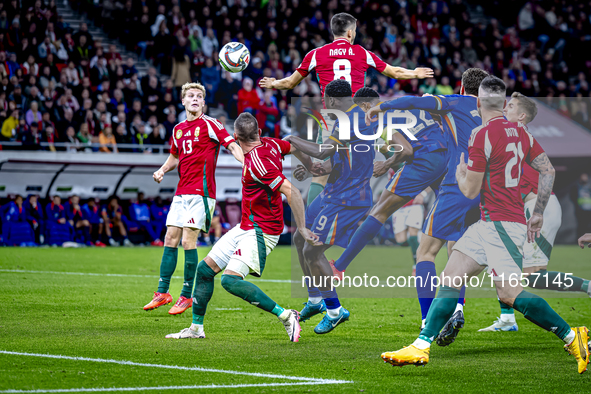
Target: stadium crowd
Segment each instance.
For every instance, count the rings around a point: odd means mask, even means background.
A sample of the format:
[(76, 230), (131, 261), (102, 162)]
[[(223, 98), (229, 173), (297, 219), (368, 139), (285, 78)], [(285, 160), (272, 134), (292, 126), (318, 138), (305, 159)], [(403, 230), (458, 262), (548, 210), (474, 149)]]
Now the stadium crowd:
[[(160, 198), (148, 201), (140, 191), (136, 199), (123, 203), (115, 195), (104, 201), (92, 198), (83, 203), (78, 195), (73, 195), (64, 201), (57, 194), (44, 205), (38, 195), (32, 194), (25, 199), (19, 194), (0, 207), (0, 245), (10, 246), (67, 245), (80, 244), (90, 246), (132, 246), (136, 244), (149, 244), (153, 246), (162, 246), (163, 235), (166, 228), (166, 218), (170, 208), (170, 201), (165, 201)], [(210, 232), (201, 236), (200, 244), (209, 245), (218, 240), (224, 232), (239, 220), (240, 213), (235, 211), (236, 205), (229, 205), (217, 206), (212, 218)]]
[[(281, 77), (293, 72), (307, 52), (332, 40), (328, 25), (333, 13), (344, 11), (357, 16), (359, 21), (356, 41), (376, 53), (391, 64), (405, 67), (430, 66), (435, 70), (435, 79), (394, 81), (375, 72), (367, 74), (367, 83), (385, 96), (428, 93), (447, 94), (458, 92), (461, 73), (468, 67), (479, 67), (502, 77), (511, 92), (517, 90), (529, 96), (573, 98), (577, 100), (555, 100), (554, 104), (560, 112), (590, 127), (585, 98), (589, 97), (588, 72), (590, 61), (579, 55), (591, 46), (589, 2), (573, 1), (512, 2), (505, 0), (495, 0), (482, 5), (488, 18), (472, 19), (465, 2), (458, 0), (384, 2), (352, 0), (272, 0), (136, 1), (103, 0), (97, 1), (69, 0), (72, 7), (85, 14), (112, 37), (153, 64), (146, 75), (139, 75), (134, 56), (126, 57), (92, 37), (84, 22), (76, 32), (58, 15), (55, 0), (14, 0), (0, 3), (0, 140), (22, 142), (22, 149), (41, 149), (39, 142), (48, 142), (42, 149), (75, 151), (92, 150), (108, 153), (124, 150), (144, 151), (143, 145), (163, 145), (169, 140), (174, 125), (185, 118), (179, 97), (179, 87), (188, 80), (201, 81), (207, 89), (206, 105), (223, 109), (230, 120), (243, 110), (254, 113), (266, 135), (283, 136), (291, 132), (288, 103), (291, 97), (320, 95), (319, 87), (311, 75), (292, 91), (261, 91), (256, 82), (264, 76)], [(241, 73), (232, 74), (222, 71), (217, 61), (218, 50), (229, 41), (243, 42), (251, 51), (251, 65)], [(134, 144), (137, 148), (118, 149), (116, 144)], [(54, 142), (65, 142), (64, 146), (56, 148)]]

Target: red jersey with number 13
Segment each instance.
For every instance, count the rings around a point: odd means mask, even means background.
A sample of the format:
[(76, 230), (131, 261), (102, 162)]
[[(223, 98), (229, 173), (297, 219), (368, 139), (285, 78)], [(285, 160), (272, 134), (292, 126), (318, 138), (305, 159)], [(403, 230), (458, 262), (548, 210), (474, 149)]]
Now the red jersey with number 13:
[(242, 216), (240, 228), (244, 230), (250, 230), (255, 228), (255, 224), (267, 235), (280, 235), (283, 231), (284, 226), (283, 215), (283, 206), (280, 188), (286, 178), (283, 173), (282, 158), (290, 152), (291, 144), (283, 140), (265, 137), (261, 139), (261, 145), (257, 146), (243, 156), (245, 156), (242, 180)]
[(226, 149), (229, 144), (235, 141), (228, 133), (221, 122), (214, 118), (202, 114), (196, 119), (192, 121), (186, 120), (174, 126), (170, 153), (179, 157), (178, 171), (180, 178), (175, 195), (199, 195), (216, 199), (215, 171), (220, 148), (222, 144)]
[(354, 94), (365, 85), (365, 72), (371, 67), (382, 73), (388, 65), (378, 57), (378, 56), (359, 45), (353, 45), (345, 38), (339, 38), (330, 43), (315, 49), (307, 53), (297, 70), (304, 78), (315, 69), (321, 90), (322, 97), (324, 97), (324, 91), (327, 84), (336, 79), (345, 79), (350, 83)]
[(544, 151), (538, 143), (522, 124), (512, 123), (500, 116), (491, 119), (483, 126), (474, 130), (470, 139), (469, 148), (468, 170), (485, 173), (481, 189), (481, 221), (506, 221), (526, 224), (523, 201), (521, 197), (520, 179), (524, 162), (529, 164)]

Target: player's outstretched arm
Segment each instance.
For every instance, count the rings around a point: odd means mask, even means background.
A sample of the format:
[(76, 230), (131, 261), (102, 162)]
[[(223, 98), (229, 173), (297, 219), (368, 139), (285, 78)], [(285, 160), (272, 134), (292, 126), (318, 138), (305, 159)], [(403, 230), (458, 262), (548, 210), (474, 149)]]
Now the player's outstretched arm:
[[(300, 151), (309, 156), (312, 157), (323, 160), (334, 155), (337, 151), (337, 146), (341, 145), (340, 141), (333, 135), (326, 141), (322, 144), (318, 144), (313, 142), (307, 141), (295, 136), (289, 136), (284, 138), (291, 143), (292, 147), (299, 151)], [(292, 153), (294, 152), (292, 149)]]
[(227, 148), (235, 158), (238, 161), (242, 164), (244, 164), (244, 154), (241, 147), (235, 142), (233, 142), (229, 144)]
[(528, 242), (534, 242), (536, 238), (540, 236), (541, 229), (543, 222), (543, 213), (549, 200), (551, 194), (555, 176), (555, 170), (550, 161), (546, 153), (541, 153), (530, 163), (531, 167), (540, 173), (539, 178), (537, 198), (533, 213), (528, 222)]
[(406, 69), (401, 67), (395, 67), (388, 64), (382, 73), (382, 74), (390, 78), (395, 79), (419, 79), (432, 78), (434, 75), (433, 69), (429, 68), (420, 67), (413, 70)]
[(161, 167), (160, 169), (153, 173), (153, 179), (158, 183), (159, 183), (163, 180), (164, 174), (177, 168), (179, 161), (179, 157), (172, 154), (170, 154), (166, 161)]
[(285, 195), (290, 206), (299, 231), (306, 241), (311, 244), (316, 246), (322, 244), (317, 236), (310, 230), (305, 227), (305, 210), (303, 200), (301, 194), (297, 188), (292, 186), (292, 184), (285, 178), (280, 188), (280, 192)]
[(409, 159), (413, 154), (413, 149), (409, 142), (401, 135), (398, 133), (393, 133), (391, 141), (387, 141), (389, 145), (397, 145), (402, 147), (402, 150), (396, 152), (390, 157), (384, 161), (378, 161), (374, 162), (374, 170), (373, 174), (376, 178), (381, 176), (385, 174), (388, 170)]
[(295, 88), (304, 78), (300, 72), (296, 71), (288, 77), (278, 80), (274, 78), (265, 77), (259, 81), (259, 85), (261, 88), (272, 89), (285, 90), (289, 90)]
[(467, 168), (467, 162), (464, 161), (464, 153), (462, 153), (460, 157), (460, 161), (457, 167), (456, 172), (456, 178), (460, 189), (465, 196), (470, 199), (474, 199), (479, 195), (484, 177), (484, 172), (480, 172), (469, 170)]
[(371, 108), (366, 114), (366, 125), (377, 121), (379, 113), (389, 110), (403, 110), (416, 109), (439, 113), (452, 111), (451, 110), (457, 101), (455, 99), (453, 103), (443, 97), (431, 96), (416, 97), (414, 96), (406, 96), (387, 101), (382, 103), (377, 106)]

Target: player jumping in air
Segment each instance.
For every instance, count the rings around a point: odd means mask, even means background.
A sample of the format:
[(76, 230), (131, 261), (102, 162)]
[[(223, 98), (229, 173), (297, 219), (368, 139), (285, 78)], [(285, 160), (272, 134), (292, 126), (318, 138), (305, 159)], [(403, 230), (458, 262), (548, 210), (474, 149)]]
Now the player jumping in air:
[[(347, 267), (361, 251), (379, 232), (385, 222), (391, 215), (429, 187), (437, 191), (447, 168), (447, 143), (446, 138), (441, 129), (427, 111), (413, 109), (404, 111), (394, 110), (385, 115), (393, 115), (392, 123), (396, 125), (414, 123), (414, 127), (406, 129), (408, 133), (413, 135), (415, 139), (411, 139), (405, 132), (395, 132), (388, 144), (396, 144), (404, 148), (385, 161), (374, 162), (374, 176), (379, 177), (402, 162), (407, 162), (389, 181), (379, 200), (361, 226), (357, 229), (344, 252), (334, 264), (334, 272), (340, 279)], [(381, 111), (390, 110), (395, 102), (403, 98), (379, 104), (379, 98), (375, 98), (370, 104)], [(366, 118), (366, 123), (370, 123), (371, 117), (368, 111)]]
[[(480, 87), (477, 104), (482, 118), (482, 127), (474, 131), (470, 140), (468, 163), (464, 163), (463, 153), (456, 172), (459, 188), (470, 200), (481, 194), (481, 219), (470, 227), (455, 245), (446, 267), (441, 277), (442, 285), (427, 315), (426, 324), (419, 337), (409, 346), (394, 352), (386, 352), (381, 355), (383, 360), (395, 366), (428, 364), (431, 343), (454, 312), (464, 281), (481, 273), (486, 266), (494, 281), (499, 299), (523, 314), (529, 320), (541, 327), (556, 334), (565, 344), (565, 349), (576, 358), (579, 373), (585, 372), (589, 361), (588, 338), (588, 329), (584, 327), (571, 328), (541, 297), (523, 290), (520, 282), (523, 244), (527, 241), (532, 243), (543, 227), (543, 213), (551, 194), (554, 177), (554, 170), (546, 154), (533, 137), (522, 126), (503, 119), (503, 111), (506, 101), (506, 87), (502, 80), (492, 76), (484, 79)], [(523, 202), (520, 196), (520, 179), (523, 162), (529, 163), (540, 174), (536, 202), (531, 218), (526, 222)]]
[(285, 195), (291, 208), (301, 236), (306, 242), (317, 243), (317, 238), (305, 226), (303, 199), (298, 189), (293, 187), (283, 174), (282, 158), (291, 152), (292, 146), (286, 141), (273, 138), (260, 138), (261, 131), (255, 117), (247, 113), (243, 113), (236, 119), (234, 136), (244, 151), (244, 169), (242, 175), (242, 215), (241, 222), (218, 241), (209, 253), (198, 265), (195, 288), (193, 294), (193, 322), (191, 326), (178, 333), (166, 335), (166, 339), (205, 338), (203, 324), (207, 306), (213, 294), (214, 286), (214, 277), (223, 270), (221, 285), (228, 292), (276, 316), (284, 325), (291, 341), (298, 342), (300, 334), (299, 313), (294, 310), (286, 310), (280, 306), (255, 285), (244, 280), (248, 274), (259, 277), (263, 274), (267, 258), (276, 245), (283, 230), (283, 207), (281, 194)]
[(187, 119), (174, 127), (170, 155), (162, 167), (153, 174), (154, 181), (160, 183), (166, 173), (178, 167), (180, 179), (166, 221), (167, 228), (164, 245), (164, 250), (160, 268), (160, 277), (158, 287), (151, 302), (144, 306), (144, 310), (152, 310), (172, 302), (172, 297), (169, 293), (170, 280), (177, 266), (178, 248), (181, 237), (185, 256), (184, 281), (180, 297), (170, 310), (169, 314), (180, 314), (191, 306), (191, 293), (198, 261), (196, 242), (200, 231), (208, 232), (212, 214), (215, 208), (216, 200), (215, 170), (221, 145), (228, 149), (236, 159), (242, 163), (244, 159), (242, 151), (218, 120), (203, 114), (204, 101), (206, 90), (200, 83), (187, 83), (182, 86), (181, 101), (187, 113)]
[(334, 132), (328, 140), (321, 145), (292, 136), (288, 138), (294, 148), (306, 155), (323, 160), (329, 158), (323, 165), (326, 172), (330, 172), (326, 188), (306, 209), (306, 224), (319, 238), (321, 245), (306, 244), (303, 238), (296, 234), (294, 241), (304, 276), (312, 279), (306, 282), (310, 298), (301, 313), (301, 320), (304, 321), (315, 315), (327, 310), (327, 313), (314, 330), (318, 335), (332, 331), (336, 326), (349, 319), (350, 312), (341, 306), (337, 293), (331, 286), (333, 272), (324, 253), (334, 245), (345, 248), (357, 224), (367, 213), (373, 203), (372, 192), (369, 182), (372, 173), (375, 151), (372, 141), (366, 141), (356, 136), (353, 131), (355, 117), (359, 134), (371, 136), (375, 135), (375, 125), (367, 126), (364, 121), (365, 113), (361, 107), (355, 104), (378, 98), (378, 93), (369, 88), (360, 89), (355, 96), (355, 102), (351, 95), (351, 85), (343, 80), (334, 80), (327, 85), (324, 97), (327, 108), (340, 110), (345, 112), (350, 121), (350, 127), (346, 128), (337, 121)]
[[(473, 130), (481, 125), (481, 119), (476, 106), (479, 85), (489, 75), (485, 71), (472, 67), (462, 74), (460, 95), (411, 97), (407, 96), (387, 103), (387, 108), (404, 109), (419, 109), (440, 115), (444, 133), (447, 139), (448, 153), (447, 172), (440, 186), (437, 198), (431, 209), (423, 226), (423, 234), (417, 253), (416, 273), (417, 277), (417, 292), (424, 326), (426, 317), (436, 292), (436, 288), (431, 286), (431, 278), (437, 275), (434, 262), (435, 258), (442, 247), (447, 241), (448, 257), (451, 253), (453, 246), (474, 221), (469, 217), (478, 210), (480, 198), (468, 199), (462, 194), (458, 187), (455, 175), (460, 156), (463, 152), (467, 157), (469, 139)], [(437, 345), (446, 346), (453, 342), (464, 323), (463, 307), (465, 300), (465, 289), (463, 287), (453, 316), (437, 338)], [(368, 111), (368, 118), (382, 110), (376, 108)]]
[[(560, 204), (553, 192), (544, 211), (544, 220), (540, 235), (531, 243), (525, 242), (523, 249), (524, 253), (523, 272), (529, 274), (528, 285), (533, 288), (550, 290), (584, 292), (591, 296), (591, 290), (590, 281), (560, 272), (547, 271), (548, 264), (556, 235), (561, 225), (562, 213)], [(511, 122), (518, 123), (525, 125), (533, 121), (537, 113), (537, 107), (535, 101), (515, 91), (504, 110), (505, 118)], [(535, 207), (538, 190), (539, 173), (524, 162), (520, 185), (525, 211), (526, 219), (530, 218)], [(501, 303), (501, 316), (490, 326), (478, 331), (518, 331), (513, 308)]]
[[(373, 68), (387, 77), (395, 79), (417, 79), (429, 78), (433, 76), (433, 70), (429, 68), (418, 68), (411, 70), (399, 67), (394, 67), (381, 60), (378, 56), (359, 45), (353, 45), (356, 35), (357, 19), (346, 13), (338, 13), (333, 16), (330, 23), (332, 33), (334, 38), (333, 42), (312, 50), (306, 54), (302, 62), (294, 73), (288, 77), (278, 80), (266, 77), (259, 82), (260, 87), (284, 90), (293, 89), (307, 76), (315, 69), (323, 98), (325, 88), (332, 80), (343, 79), (350, 83), (353, 95), (364, 86), (366, 70)], [(326, 183), (327, 177), (313, 177), (307, 198), (307, 205), (311, 204), (314, 199), (321, 193)], [(330, 130), (319, 130), (318, 143), (323, 143), (330, 135)]]

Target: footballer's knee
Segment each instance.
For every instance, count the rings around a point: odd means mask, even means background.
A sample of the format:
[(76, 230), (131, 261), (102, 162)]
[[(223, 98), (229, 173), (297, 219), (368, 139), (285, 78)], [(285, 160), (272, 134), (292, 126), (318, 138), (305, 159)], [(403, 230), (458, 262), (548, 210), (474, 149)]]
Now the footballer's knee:
[(303, 255), (306, 261), (310, 263), (315, 261), (320, 251), (318, 249), (320, 248), (318, 248), (306, 243), (304, 243), (303, 248)]
[(170, 247), (174, 247), (174, 248), (178, 247), (181, 237), (182, 233), (182, 229), (175, 227), (169, 226), (167, 229), (164, 241), (165, 246)]
[(186, 250), (196, 249), (196, 240), (190, 239), (185, 238), (187, 237), (183, 237), (182, 244), (183, 249)]

